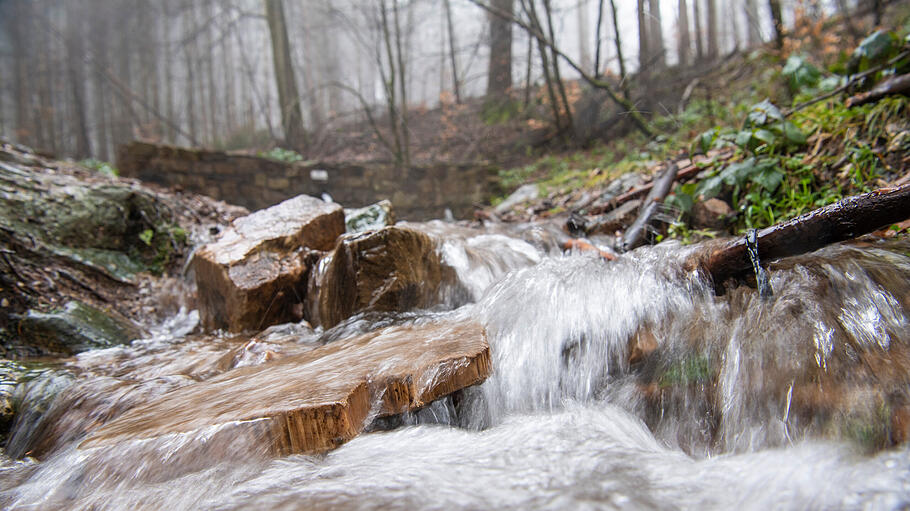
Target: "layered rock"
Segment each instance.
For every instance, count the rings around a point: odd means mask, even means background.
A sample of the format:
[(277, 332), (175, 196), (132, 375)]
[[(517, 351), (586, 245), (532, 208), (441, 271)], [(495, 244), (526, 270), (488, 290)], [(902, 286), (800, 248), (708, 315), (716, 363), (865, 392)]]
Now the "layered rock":
[(307, 255), (314, 250), (329, 250), (345, 229), (344, 216), (341, 206), (306, 196), (299, 196), (239, 219), (215, 242), (205, 246), (196, 252), (193, 262), (197, 281), (201, 320), (206, 329), (227, 329), (233, 331), (262, 328), (277, 323), (301, 320), (309, 265)]
[(318, 290), (318, 295), (313, 292), (309, 309), (313, 320), (326, 327), (331, 327), (354, 314), (363, 311), (400, 311), (429, 307), (439, 302), (442, 285), (454, 280), (454, 271), (442, 262), (434, 241), (424, 233), (402, 227), (387, 227), (382, 229), (344, 238), (339, 242), (334, 251), (325, 261), (323, 270), (314, 280), (313, 290)]
[(267, 444), (275, 454), (316, 453), (331, 449), (349, 440), (362, 431), (372, 409), (382, 416), (392, 415), (419, 408), (459, 389), (482, 382), (491, 372), (490, 351), (484, 330), (479, 324), (442, 322), (428, 325), (391, 327), (322, 346), (308, 352), (260, 365), (237, 368), (203, 382), (177, 389), (143, 406), (133, 409), (99, 429), (83, 443), (82, 447), (105, 446), (128, 440), (151, 438), (174, 433), (187, 433), (221, 425), (240, 428)]

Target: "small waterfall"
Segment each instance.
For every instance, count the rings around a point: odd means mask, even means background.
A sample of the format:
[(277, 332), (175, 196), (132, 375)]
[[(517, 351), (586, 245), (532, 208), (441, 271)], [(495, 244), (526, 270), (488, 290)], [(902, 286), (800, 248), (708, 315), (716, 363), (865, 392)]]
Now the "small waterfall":
[[(437, 309), (396, 314), (360, 314), (327, 331), (304, 324), (276, 326), (253, 337), (191, 334), (198, 317), (185, 310), (130, 346), (90, 352), (44, 371), (19, 390), (30, 408), (21, 413), (5, 454), (0, 456), (0, 505), (10, 509), (423, 509), (567, 509), (730, 509), (895, 509), (910, 505), (910, 451), (903, 442), (910, 422), (910, 242), (844, 244), (770, 264), (771, 297), (763, 299), (756, 290), (743, 285), (719, 297), (701, 275), (683, 270), (685, 260), (701, 247), (667, 243), (637, 250), (611, 263), (589, 255), (561, 255), (559, 236), (546, 229), (470, 231), (436, 222), (419, 226), (438, 240), (443, 261), (454, 269), (458, 280)], [(244, 365), (260, 364), (380, 327), (439, 319), (477, 320), (487, 328), (495, 372), (486, 382), (383, 423), (326, 455), (274, 457), (263, 449), (255, 424), (232, 424), (102, 447), (78, 448), (86, 431), (152, 398)], [(24, 396), (46, 392), (47, 401)], [(31, 452), (40, 459), (15, 460)]]

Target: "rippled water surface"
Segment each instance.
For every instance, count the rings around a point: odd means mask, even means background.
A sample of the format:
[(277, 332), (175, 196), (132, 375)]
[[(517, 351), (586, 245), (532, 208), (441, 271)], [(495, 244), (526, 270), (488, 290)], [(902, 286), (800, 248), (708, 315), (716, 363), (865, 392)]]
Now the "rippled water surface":
[[(478, 233), (433, 223), (420, 227), (439, 238), (439, 251), (458, 276), (457, 290), (444, 291), (434, 311), (357, 316), (327, 332), (303, 324), (276, 326), (251, 338), (192, 334), (198, 315), (186, 309), (155, 329), (153, 337), (123, 347), (81, 354), (58, 370), (42, 372), (19, 390), (30, 404), (21, 414), (0, 467), (0, 503), (11, 509), (714, 509), (900, 509), (910, 506), (910, 453), (902, 442), (910, 423), (910, 321), (910, 243), (880, 242), (838, 246), (770, 265), (773, 297), (765, 300), (746, 285), (719, 295), (697, 275), (683, 270), (683, 261), (698, 248), (665, 244), (636, 251), (612, 263), (584, 254), (561, 255), (558, 234), (538, 228)], [(410, 414), (375, 421), (368, 431), (327, 455), (273, 457), (251, 428), (233, 424), (102, 447), (78, 448), (85, 435), (105, 422), (150, 399), (242, 366), (263, 364), (378, 327), (437, 319), (480, 321), (487, 329), (495, 370), (487, 381)]]

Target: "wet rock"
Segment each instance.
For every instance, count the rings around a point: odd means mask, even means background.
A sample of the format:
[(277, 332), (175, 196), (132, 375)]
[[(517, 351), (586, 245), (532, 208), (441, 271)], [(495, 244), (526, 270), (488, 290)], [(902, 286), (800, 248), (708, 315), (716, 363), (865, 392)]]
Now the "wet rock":
[(362, 432), (372, 409), (384, 417), (416, 409), (460, 389), (482, 382), (491, 372), (490, 350), (484, 329), (478, 324), (442, 322), (417, 326), (400, 326), (381, 329), (349, 339), (333, 342), (305, 353), (288, 357), (261, 365), (238, 368), (208, 380), (181, 388), (126, 413), (99, 429), (82, 444), (83, 448), (109, 445), (128, 440), (151, 438), (174, 433), (187, 433), (219, 425), (235, 425), (267, 444), (274, 454), (317, 453), (337, 447)]
[(697, 228), (719, 230), (724, 229), (734, 215), (732, 208), (722, 199), (712, 198), (705, 201), (699, 201), (694, 206), (692, 212), (693, 225)]
[(7, 453), (15, 459), (34, 454), (34, 447), (46, 431), (45, 415), (59, 395), (74, 384), (76, 378), (70, 371), (52, 368), (34, 368), (18, 374), (17, 385), (12, 395), (11, 402), (15, 416), (9, 439), (6, 445)]
[(315, 198), (302, 195), (239, 219), (215, 242), (205, 246), (196, 252), (193, 262), (196, 274), (201, 320), (206, 330), (225, 329), (236, 331), (261, 328), (274, 324), (301, 320), (309, 265), (306, 257), (314, 250), (329, 250), (345, 229), (343, 212), (341, 206), (324, 202)]
[(16, 387), (24, 375), (28, 371), (25, 367), (15, 362), (7, 360), (0, 360), (0, 440), (4, 440), (11, 426), (15, 416), (16, 408), (14, 394)]
[(424, 308), (438, 303), (442, 286), (454, 280), (454, 271), (442, 262), (435, 243), (427, 234), (402, 227), (387, 227), (377, 231), (343, 238), (323, 263), (325, 268), (315, 277), (313, 290), (318, 289), (318, 294), (310, 293), (314, 300), (309, 307), (313, 319), (326, 328), (333, 326), (354, 314), (363, 311), (404, 311), (416, 308)]
[(46, 312), (29, 311), (19, 320), (18, 329), (20, 339), (34, 355), (54, 355), (67, 356), (92, 349), (103, 348), (124, 344), (141, 337), (143, 333), (140, 328), (128, 320), (102, 311), (84, 303), (75, 300), (67, 303), (63, 309)]
[(387, 200), (383, 200), (375, 204), (362, 208), (345, 210), (345, 219), (346, 229), (348, 233), (355, 233), (370, 230), (377, 230), (387, 226), (395, 225), (395, 218), (391, 202)]
[(634, 222), (638, 214), (638, 210), (643, 201), (635, 199), (624, 203), (615, 209), (593, 220), (587, 228), (589, 234), (601, 234), (614, 235), (618, 231), (623, 230)]
[(513, 208), (519, 204), (538, 198), (539, 192), (537, 184), (532, 183), (521, 186), (510, 195), (503, 202), (496, 206), (494, 211), (500, 215), (507, 213)]

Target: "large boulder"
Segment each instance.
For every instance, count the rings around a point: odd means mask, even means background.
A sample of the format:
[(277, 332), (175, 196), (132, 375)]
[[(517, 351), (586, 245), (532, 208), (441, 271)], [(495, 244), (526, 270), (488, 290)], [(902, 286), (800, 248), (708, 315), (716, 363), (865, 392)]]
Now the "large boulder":
[(454, 270), (443, 263), (435, 243), (427, 234), (403, 227), (387, 227), (382, 229), (342, 238), (324, 262), (323, 270), (313, 279), (312, 291), (309, 308), (311, 319), (328, 328), (361, 311), (401, 311), (432, 306), (439, 302), (442, 286), (455, 280)]
[(346, 231), (342, 206), (302, 195), (234, 221), (233, 226), (225, 231), (218, 240), (199, 249), (194, 256), (193, 264), (195, 269), (201, 320), (206, 330), (225, 329), (232, 331), (260, 329), (273, 324), (301, 320), (309, 266), (307, 257), (313, 250), (324, 251), (331, 249), (336, 239)]
[(231, 433), (264, 442), (273, 454), (316, 453), (331, 449), (351, 439), (366, 427), (372, 411), (387, 416), (418, 409), (443, 396), (483, 381), (491, 372), (490, 350), (483, 327), (476, 323), (438, 322), (439, 323), (385, 328), (352, 338), (333, 342), (307, 352), (258, 365), (237, 368), (205, 381), (182, 387), (127, 412), (95, 431), (80, 447), (108, 446), (121, 442), (203, 430), (211, 431), (213, 426), (231, 426), (236, 429)]

